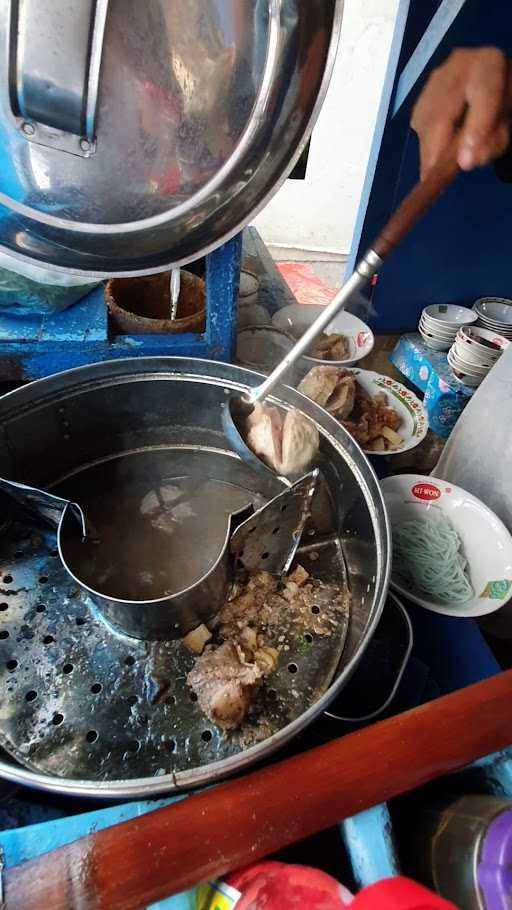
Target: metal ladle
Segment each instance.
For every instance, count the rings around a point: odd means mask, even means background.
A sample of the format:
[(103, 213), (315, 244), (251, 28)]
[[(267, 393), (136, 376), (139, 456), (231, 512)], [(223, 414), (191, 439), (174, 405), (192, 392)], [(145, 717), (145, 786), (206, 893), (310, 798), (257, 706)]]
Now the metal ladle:
[(386, 258), (401, 242), (458, 175), (459, 171), (457, 158), (460, 136), (456, 135), (439, 160), (422, 182), (417, 184), (405, 198), (349, 278), (332, 301), (310, 326), (304, 334), (263, 383), (245, 394), (232, 393), (223, 407), (222, 421), (225, 434), (235, 451), (240, 455), (241, 459), (255, 469), (267, 473), (271, 469), (252, 452), (245, 441), (245, 422), (258, 403), (262, 403), (322, 331), (347, 304), (355, 293), (361, 290), (375, 275)]

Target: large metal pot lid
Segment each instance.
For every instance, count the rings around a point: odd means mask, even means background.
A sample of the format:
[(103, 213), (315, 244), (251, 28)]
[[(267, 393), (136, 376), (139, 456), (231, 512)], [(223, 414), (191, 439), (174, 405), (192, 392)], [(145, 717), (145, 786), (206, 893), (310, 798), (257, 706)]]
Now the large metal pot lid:
[(97, 277), (149, 273), (194, 260), (236, 234), (271, 197), (299, 156), (323, 101), (334, 61), (341, 22), (343, 0), (173, 0), (71, 0), (64, 4), (51, 0), (0, 1), (0, 248), (24, 259), (47, 263), (64, 271)]

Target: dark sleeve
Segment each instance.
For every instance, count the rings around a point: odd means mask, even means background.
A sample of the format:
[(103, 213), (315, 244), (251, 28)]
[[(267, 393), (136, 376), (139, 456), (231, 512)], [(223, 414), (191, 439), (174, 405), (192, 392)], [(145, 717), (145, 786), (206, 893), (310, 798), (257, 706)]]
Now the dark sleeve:
[(494, 166), (497, 177), (503, 182), (512, 183), (512, 141), (505, 154), (501, 158), (496, 161)]

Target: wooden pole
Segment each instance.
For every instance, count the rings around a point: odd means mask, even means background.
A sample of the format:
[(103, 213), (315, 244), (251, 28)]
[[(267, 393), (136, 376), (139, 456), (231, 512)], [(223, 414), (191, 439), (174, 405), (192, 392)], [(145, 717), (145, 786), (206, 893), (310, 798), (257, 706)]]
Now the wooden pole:
[(8, 910), (71, 910), (135, 910), (255, 861), (368, 808), (428, 782), (509, 745), (512, 740), (512, 670), (481, 683), (214, 788), (170, 806), (88, 836), (55, 851), (11, 869), (4, 874), (5, 904)]

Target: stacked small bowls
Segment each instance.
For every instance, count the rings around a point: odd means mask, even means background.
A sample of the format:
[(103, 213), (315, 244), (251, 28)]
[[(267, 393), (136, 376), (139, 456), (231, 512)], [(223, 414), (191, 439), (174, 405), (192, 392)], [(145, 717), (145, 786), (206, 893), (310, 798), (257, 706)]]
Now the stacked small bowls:
[(510, 342), (504, 337), (488, 330), (474, 325), (470, 326), (463, 326), (459, 329), (454, 343), (448, 353), (448, 361), (456, 379), (465, 385), (475, 387), (479, 385), (498, 360)]
[(507, 339), (512, 340), (512, 301), (502, 298), (488, 297), (478, 299), (474, 304), (473, 309), (477, 314), (479, 326)]
[(427, 346), (436, 351), (448, 351), (454, 342), (458, 331), (462, 326), (470, 325), (476, 322), (478, 317), (476, 312), (464, 307), (452, 304), (440, 304), (426, 307), (422, 312), (419, 327), (420, 334)]

